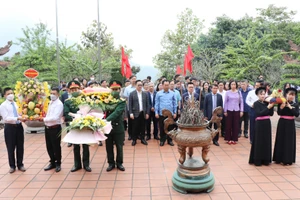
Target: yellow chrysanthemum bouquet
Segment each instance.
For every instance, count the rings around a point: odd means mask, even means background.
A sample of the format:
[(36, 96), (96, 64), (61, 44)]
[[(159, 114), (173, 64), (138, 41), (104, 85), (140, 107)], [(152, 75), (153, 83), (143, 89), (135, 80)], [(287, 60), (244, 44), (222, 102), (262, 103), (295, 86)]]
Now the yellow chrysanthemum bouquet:
[(48, 105), (50, 101), (48, 97), (50, 96), (50, 92), (49, 87), (47, 82), (39, 82), (38, 80), (34, 79), (30, 79), (29, 81), (25, 82), (17, 81), (15, 88), (15, 95), (17, 98), (16, 102), (18, 106), (18, 113), (22, 114), (22, 117), (27, 120), (38, 120), (41, 118), (45, 117), (46, 114), (48, 109)]

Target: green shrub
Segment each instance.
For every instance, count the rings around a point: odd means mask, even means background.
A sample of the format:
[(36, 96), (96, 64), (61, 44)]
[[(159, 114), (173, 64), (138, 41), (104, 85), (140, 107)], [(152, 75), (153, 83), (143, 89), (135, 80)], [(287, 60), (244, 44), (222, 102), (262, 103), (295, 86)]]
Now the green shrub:
[(5, 100), (5, 98), (0, 98), (0, 104), (4, 102)]

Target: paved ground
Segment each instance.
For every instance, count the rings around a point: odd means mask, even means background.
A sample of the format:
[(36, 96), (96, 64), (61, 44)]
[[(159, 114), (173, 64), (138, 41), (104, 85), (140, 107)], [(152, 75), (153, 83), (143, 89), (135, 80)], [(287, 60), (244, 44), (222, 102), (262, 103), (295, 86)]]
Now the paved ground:
[[(150, 140), (149, 145), (145, 146), (139, 143), (133, 148), (126, 139), (124, 148), (125, 172), (114, 170), (108, 173), (106, 169), (107, 165), (105, 147), (90, 146), (92, 173), (82, 170), (73, 173), (69, 172), (73, 164), (73, 158), (72, 149), (63, 144), (63, 153), (62, 171), (58, 173), (51, 171), (46, 172), (42, 169), (49, 163), (43, 134), (25, 134), (25, 153), (24, 164), (28, 170), (24, 173), (18, 171), (13, 174), (8, 174), (7, 154), (3, 136), (3, 130), (0, 130), (0, 200), (9, 199), (18, 199), (22, 200), (33, 199), (61, 199), (65, 200), (72, 199), (84, 200), (89, 199), (110, 200), (114, 199), (119, 200), (151, 200), (166, 200), (219, 199), (223, 200), (230, 199), (244, 200), (249, 199), (300, 199), (300, 129), (297, 129), (297, 164), (290, 166), (285, 166), (274, 164), (269, 166), (257, 167), (248, 164), (250, 145), (247, 139), (241, 138), (238, 145), (227, 145), (221, 137), (220, 147), (211, 146), (210, 157), (210, 166), (216, 180), (215, 189), (209, 194), (183, 195), (173, 191), (171, 179), (176, 168), (178, 155), (176, 146), (172, 147), (168, 145), (160, 147), (157, 141)], [(276, 129), (277, 116), (272, 118), (273, 124), (273, 134)], [(200, 148), (194, 153), (200, 155)]]

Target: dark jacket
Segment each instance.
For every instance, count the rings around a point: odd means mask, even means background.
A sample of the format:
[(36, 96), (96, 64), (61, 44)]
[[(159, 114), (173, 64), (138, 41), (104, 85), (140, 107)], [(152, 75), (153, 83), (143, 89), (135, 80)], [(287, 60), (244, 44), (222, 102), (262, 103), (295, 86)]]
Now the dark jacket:
[[(132, 91), (129, 96), (129, 114), (133, 114), (136, 119), (139, 115), (140, 111), (138, 97), (137, 91), (135, 90), (136, 91)], [(148, 94), (146, 92), (142, 91), (142, 101), (144, 114), (144, 118), (146, 118), (146, 114), (150, 115), (150, 108)]]
[[(182, 97), (183, 101), (183, 104), (185, 104), (185, 102), (189, 99), (189, 95), (187, 91), (186, 93), (184, 93)], [(195, 101), (199, 101), (199, 95), (198, 94), (194, 92), (193, 95), (194, 93), (194, 99)], [(183, 108), (183, 105), (181, 105), (181, 108)]]
[(246, 89), (246, 91), (242, 91), (244, 90), (240, 88), (240, 90), (239, 90), (241, 93), (243, 99), (244, 107), (244, 112), (249, 112), (250, 111), (250, 107), (249, 106), (246, 102), (247, 94), (248, 96), (249, 91), (251, 91), (251, 89), (249, 88)]
[(64, 109), (63, 114), (65, 118), (65, 122), (71, 122), (73, 119), (73, 117), (69, 116), (69, 112), (74, 113), (76, 114), (79, 109), (75, 106), (73, 104), (71, 100), (65, 100), (64, 105)]
[(115, 110), (108, 114), (108, 116), (106, 118), (107, 121), (111, 121), (112, 127), (112, 131), (117, 132), (124, 132), (124, 125), (123, 121), (124, 119), (123, 112), (125, 111), (126, 105), (126, 101), (124, 100), (125, 101), (120, 101), (117, 105), (115, 109)]
[(147, 92), (148, 94), (149, 104), (150, 110), (153, 106), (154, 109), (155, 105), (155, 98), (157, 93), (155, 90), (153, 93), (153, 101), (152, 103), (151, 96), (151, 95), (149, 91)]
[(65, 100), (69, 98), (68, 92), (64, 92), (61, 96), (61, 98), (60, 98), (62, 103), (64, 104)]
[[(209, 120), (211, 119), (213, 110), (211, 109), (213, 109), (212, 94), (213, 93), (210, 93), (206, 95), (204, 101), (204, 116)], [(218, 94), (216, 94), (217, 96), (217, 100), (216, 107), (223, 107), (223, 102), (222, 95)]]

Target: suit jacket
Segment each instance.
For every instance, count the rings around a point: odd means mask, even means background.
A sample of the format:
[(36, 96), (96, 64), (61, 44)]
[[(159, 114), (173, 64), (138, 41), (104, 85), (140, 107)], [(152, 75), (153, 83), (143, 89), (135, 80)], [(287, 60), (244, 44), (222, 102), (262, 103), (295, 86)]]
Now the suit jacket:
[[(133, 114), (136, 119), (139, 115), (140, 111), (139, 104), (138, 95), (136, 90), (134, 90), (134, 91), (130, 93), (129, 98), (129, 114)], [(144, 118), (146, 118), (146, 114), (150, 115), (150, 109), (149, 100), (147, 92), (142, 91), (142, 101), (144, 114)]]
[(61, 96), (61, 100), (64, 105), (65, 100), (69, 98), (68, 96), (68, 92), (64, 92)]
[(148, 93), (149, 105), (151, 111), (152, 106), (154, 109), (155, 105), (155, 98), (157, 93), (155, 90), (153, 93), (153, 103), (151, 100), (151, 95), (149, 91), (146, 93)]
[[(212, 94), (213, 93), (210, 93), (206, 95), (204, 101), (204, 116), (208, 118), (208, 120), (210, 120), (212, 116), (213, 109)], [(223, 104), (222, 95), (221, 95), (217, 93), (217, 102), (216, 107), (220, 106), (223, 107)]]
[[(195, 88), (194, 91), (196, 93), (199, 95), (200, 95), (200, 88)], [(183, 94), (187, 93), (188, 91), (189, 90), (185, 89), (183, 90)]]
[[(185, 103), (185, 101), (189, 99), (189, 95), (187, 91), (186, 93), (184, 93), (182, 97), (183, 99), (183, 104)], [(199, 101), (199, 95), (198, 94), (194, 92), (193, 95), (194, 93), (194, 100)], [(181, 104), (181, 109), (183, 106), (183, 105), (182, 106)]]

